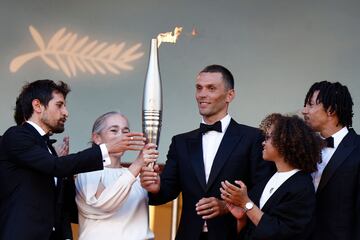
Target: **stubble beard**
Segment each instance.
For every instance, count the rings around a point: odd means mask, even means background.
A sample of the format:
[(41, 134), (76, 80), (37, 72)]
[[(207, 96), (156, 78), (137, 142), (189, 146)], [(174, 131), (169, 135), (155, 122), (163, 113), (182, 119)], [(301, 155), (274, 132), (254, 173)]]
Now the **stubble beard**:
[(60, 123), (60, 120), (57, 121), (56, 124), (52, 124), (47, 118), (44, 118), (43, 121), (47, 126), (53, 134), (56, 134), (64, 132), (65, 126), (64, 124)]
[(57, 126), (52, 128), (51, 127), (51, 132), (56, 133), (60, 133), (64, 132), (64, 126)]

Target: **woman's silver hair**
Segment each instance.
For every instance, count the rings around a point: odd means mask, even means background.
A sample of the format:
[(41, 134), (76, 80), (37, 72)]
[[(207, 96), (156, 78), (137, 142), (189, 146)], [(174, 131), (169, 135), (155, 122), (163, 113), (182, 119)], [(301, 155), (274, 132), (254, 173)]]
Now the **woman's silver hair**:
[(96, 133), (99, 134), (105, 127), (105, 123), (106, 119), (110, 117), (115, 115), (119, 115), (126, 119), (127, 123), (128, 121), (128, 120), (126, 116), (119, 112), (115, 111), (110, 111), (112, 112), (108, 112), (98, 117), (95, 121), (92, 128), (92, 133)]

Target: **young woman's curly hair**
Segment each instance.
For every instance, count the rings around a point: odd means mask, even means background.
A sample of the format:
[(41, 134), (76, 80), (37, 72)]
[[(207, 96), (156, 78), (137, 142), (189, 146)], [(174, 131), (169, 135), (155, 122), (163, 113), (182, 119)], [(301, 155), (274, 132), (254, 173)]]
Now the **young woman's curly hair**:
[(274, 113), (267, 116), (260, 124), (260, 129), (266, 134), (271, 133), (270, 137), (272, 144), (284, 158), (285, 161), (295, 168), (311, 173), (317, 170), (317, 164), (321, 159), (321, 149), (323, 145), (323, 141), (310, 127), (306, 125), (304, 121), (297, 116), (286, 116), (276, 113)]

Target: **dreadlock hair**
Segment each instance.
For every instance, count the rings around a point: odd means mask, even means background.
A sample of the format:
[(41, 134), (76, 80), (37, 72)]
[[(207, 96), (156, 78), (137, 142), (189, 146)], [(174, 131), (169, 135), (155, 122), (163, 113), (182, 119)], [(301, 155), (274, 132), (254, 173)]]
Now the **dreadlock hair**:
[(349, 91), (347, 87), (338, 82), (333, 83), (326, 81), (320, 81), (322, 82), (317, 82), (312, 85), (307, 94), (304, 102), (304, 106), (311, 101), (312, 95), (317, 91), (319, 91), (316, 101), (316, 103), (322, 103), (326, 112), (328, 109), (331, 113), (335, 113), (337, 116), (341, 125), (350, 128), (352, 125), (352, 118), (354, 114), (352, 109), (353, 101)]

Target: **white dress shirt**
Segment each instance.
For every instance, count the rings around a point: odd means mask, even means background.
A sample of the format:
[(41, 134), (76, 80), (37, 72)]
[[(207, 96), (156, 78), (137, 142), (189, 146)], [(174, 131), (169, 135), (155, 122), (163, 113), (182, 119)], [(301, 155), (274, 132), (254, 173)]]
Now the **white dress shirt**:
[(334, 153), (339, 145), (343, 139), (347, 134), (349, 132), (346, 126), (331, 136), (334, 138), (334, 148), (332, 148), (326, 147), (322, 149), (322, 159), (321, 163), (318, 163), (317, 166), (318, 170), (312, 174), (312, 175), (315, 188), (316, 191), (318, 187), (321, 179), (322, 174), (324, 170)]
[[(220, 144), (223, 137), (227, 128), (228, 127), (231, 120), (231, 118), (229, 114), (227, 114), (224, 118), (220, 120), (221, 122), (222, 131), (221, 133), (216, 131), (209, 131), (203, 134), (202, 139), (202, 143), (203, 157), (205, 174), (206, 184), (208, 181), (208, 179), (211, 171), (212, 165)], [(203, 232), (208, 232), (206, 221), (205, 220), (203, 228)], [(202, 118), (202, 123), (206, 124), (203, 119)]]
[[(202, 137), (203, 159), (204, 163), (206, 182), (207, 182), (210, 174), (212, 165), (218, 149), (222, 139), (228, 126), (230, 122), (231, 118), (229, 114), (227, 114), (224, 118), (219, 121), (221, 121), (222, 131), (221, 133), (216, 131), (209, 131), (202, 136)], [(202, 123), (206, 124), (203, 119)]]

